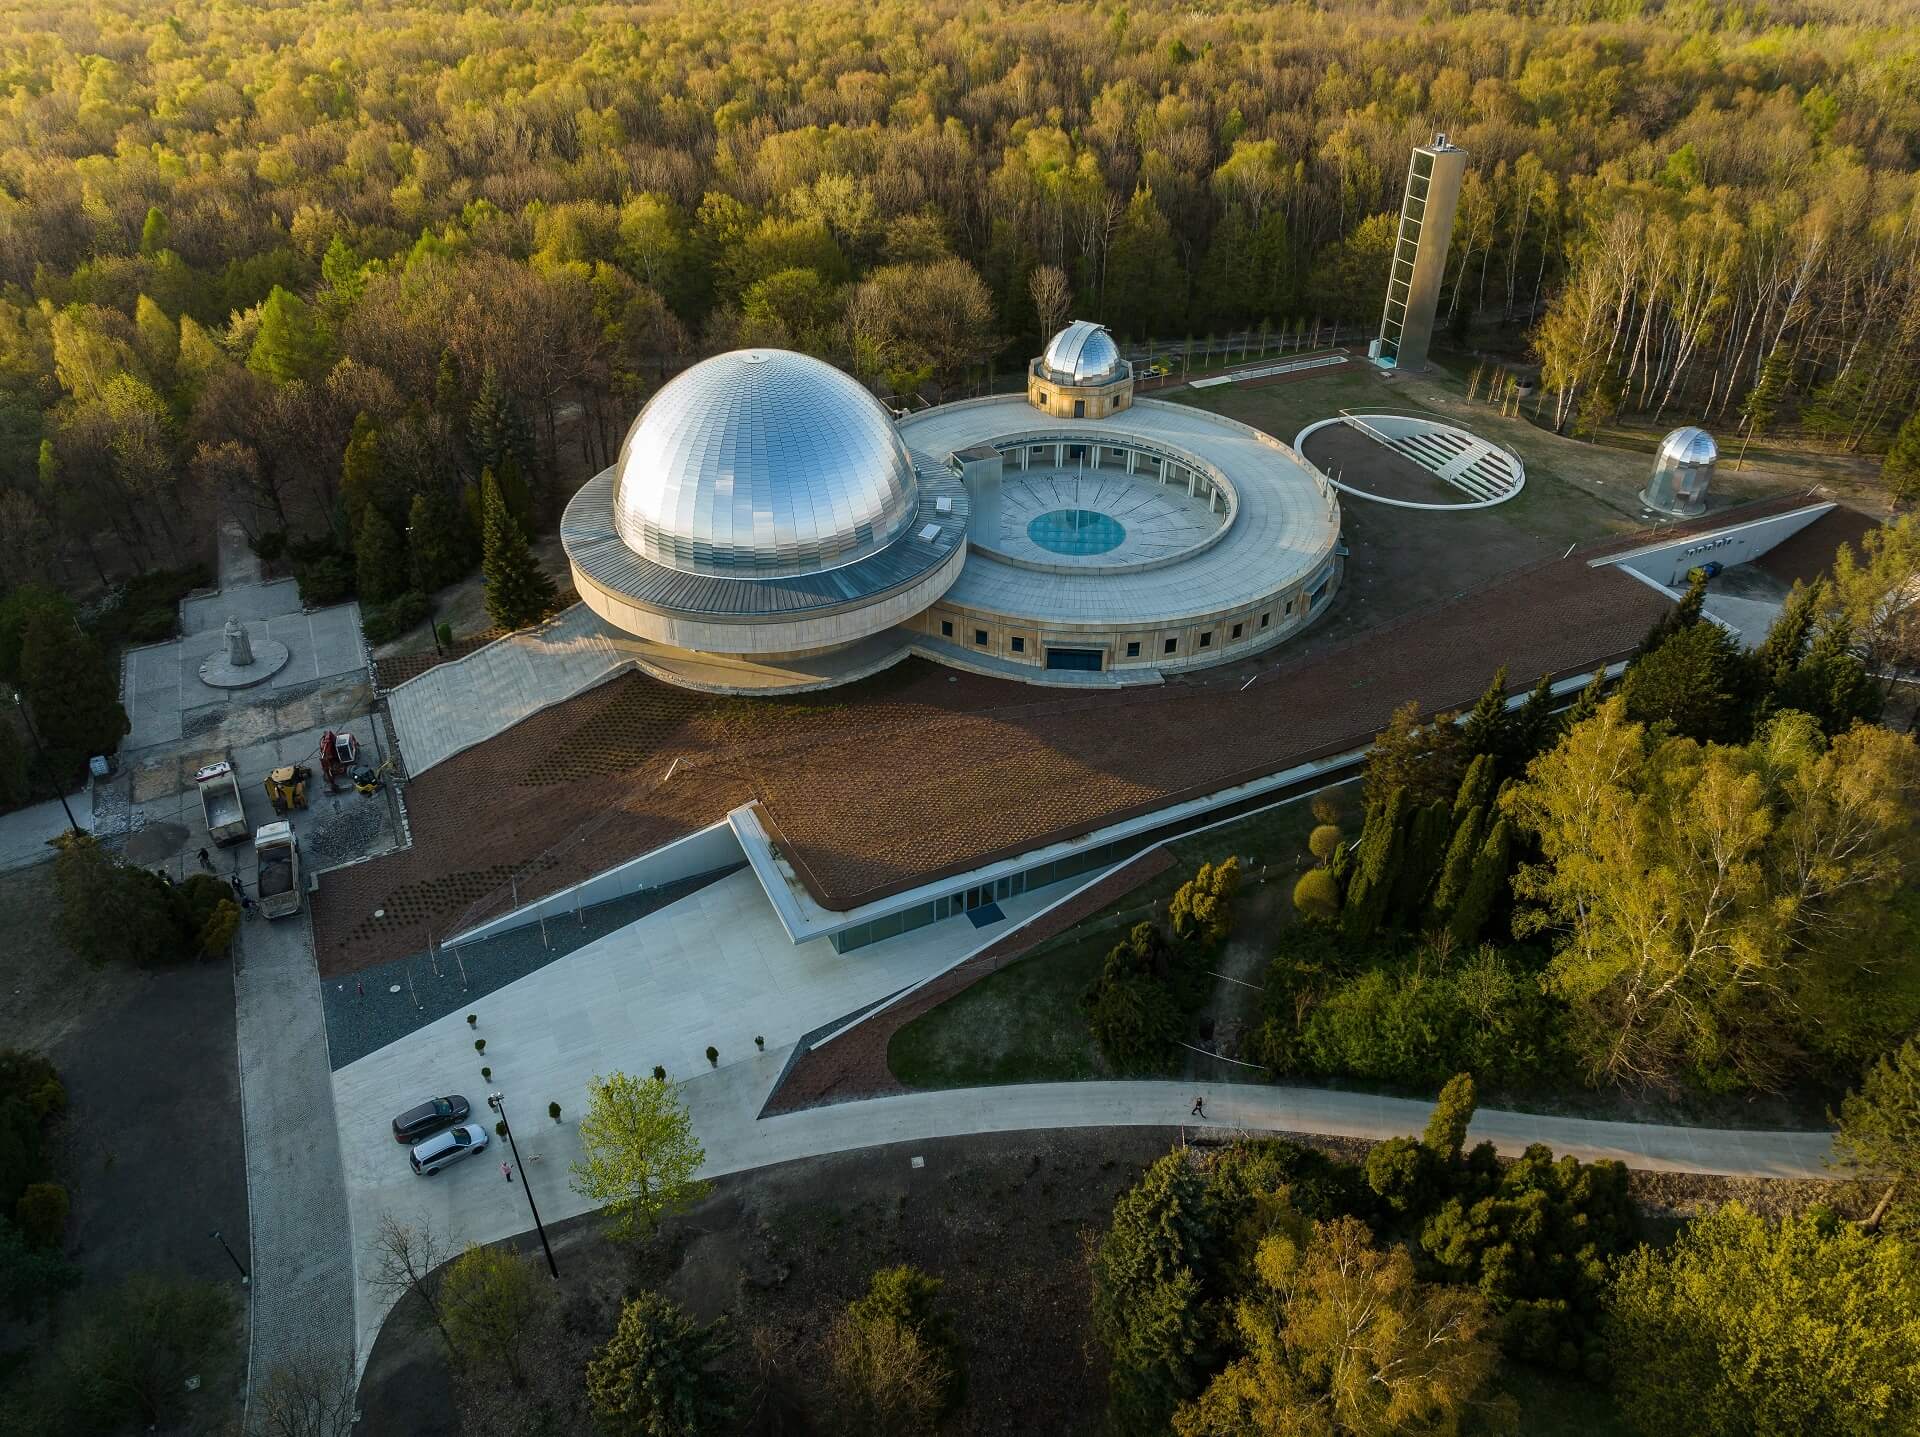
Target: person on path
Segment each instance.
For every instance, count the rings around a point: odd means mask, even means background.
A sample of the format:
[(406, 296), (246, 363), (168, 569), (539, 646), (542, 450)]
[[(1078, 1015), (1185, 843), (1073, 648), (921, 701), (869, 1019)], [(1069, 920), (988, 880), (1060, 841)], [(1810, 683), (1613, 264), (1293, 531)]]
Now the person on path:
[(200, 847), (197, 854), (198, 861), (202, 869), (210, 873), (214, 871), (208, 851), (205, 847)]
[(365, 997), (364, 983), (363, 980), (356, 980), (357, 997), (361, 998)]
[(510, 1183), (513, 1181), (511, 1165), (504, 1161), (500, 1164), (504, 1179)]
[(1199, 1117), (1204, 1119), (1205, 1115), (1204, 1110), (1204, 1096), (1196, 1096), (1191, 1111), (1191, 1116)]
[(237, 899), (244, 901), (246, 896), (244, 884), (236, 872), (230, 878), (230, 884)]

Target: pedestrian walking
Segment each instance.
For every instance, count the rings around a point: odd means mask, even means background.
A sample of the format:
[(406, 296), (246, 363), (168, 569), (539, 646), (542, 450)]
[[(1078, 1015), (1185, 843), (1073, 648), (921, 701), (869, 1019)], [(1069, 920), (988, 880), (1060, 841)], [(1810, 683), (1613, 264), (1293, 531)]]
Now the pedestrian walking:
[(357, 996), (362, 999), (365, 997), (364, 982), (361, 980), (356, 980), (356, 984)]
[(246, 896), (244, 884), (236, 872), (230, 878), (230, 884), (237, 899), (244, 901)]
[(1196, 1096), (1191, 1111), (1191, 1116), (1205, 1118), (1204, 1107), (1204, 1096)]
[(507, 1182), (511, 1183), (513, 1179), (511, 1166), (508, 1162), (502, 1161), (501, 1166), (503, 1176)]
[(240, 897), (240, 901), (243, 911), (246, 916), (251, 916), (255, 907), (254, 901), (243, 893)]
[(210, 873), (214, 871), (208, 851), (205, 847), (200, 847), (197, 854), (200, 867)]

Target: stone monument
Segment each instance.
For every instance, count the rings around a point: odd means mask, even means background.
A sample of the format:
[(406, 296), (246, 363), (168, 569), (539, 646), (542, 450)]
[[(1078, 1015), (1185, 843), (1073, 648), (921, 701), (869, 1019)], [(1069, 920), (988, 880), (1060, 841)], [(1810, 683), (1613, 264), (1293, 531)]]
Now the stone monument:
[(244, 668), (255, 663), (250, 639), (244, 626), (234, 616), (229, 616), (224, 629), (224, 637), (227, 654), (227, 663), (233, 668)]
[(222, 632), (224, 652), (216, 650), (201, 663), (199, 671), (202, 682), (215, 689), (236, 689), (250, 687), (264, 682), (280, 671), (288, 663), (289, 651), (285, 644), (264, 637), (256, 647), (244, 624), (235, 616), (229, 616)]

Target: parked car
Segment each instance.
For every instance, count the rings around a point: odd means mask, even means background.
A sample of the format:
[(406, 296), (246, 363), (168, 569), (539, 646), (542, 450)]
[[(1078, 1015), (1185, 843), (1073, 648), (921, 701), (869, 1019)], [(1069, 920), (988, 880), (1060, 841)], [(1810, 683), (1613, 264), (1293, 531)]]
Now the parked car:
[(454, 1095), (433, 1098), (398, 1115), (392, 1122), (395, 1141), (405, 1144), (415, 1144), (436, 1131), (467, 1119), (471, 1112), (470, 1102), (463, 1096)]
[(487, 1148), (490, 1141), (490, 1134), (479, 1124), (463, 1123), (431, 1137), (413, 1148), (410, 1155), (410, 1162), (417, 1175), (434, 1176), (442, 1169)]

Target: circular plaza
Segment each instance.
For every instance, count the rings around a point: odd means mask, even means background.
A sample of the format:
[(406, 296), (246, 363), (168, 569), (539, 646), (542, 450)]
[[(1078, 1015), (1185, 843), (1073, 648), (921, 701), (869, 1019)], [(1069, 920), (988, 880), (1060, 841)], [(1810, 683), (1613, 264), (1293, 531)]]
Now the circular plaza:
[(1336, 490), (1292, 449), (1255, 429), (1190, 406), (1132, 398), (1132, 374), (1103, 330), (1077, 321), (1032, 366), (1028, 393), (952, 403), (896, 419), (852, 378), (820, 361), (778, 350), (736, 351), (699, 364), (662, 388), (633, 424), (615, 467), (586, 484), (568, 507), (561, 532), (583, 602), (632, 641), (637, 663), (672, 683), (725, 692), (793, 691), (852, 681), (913, 653), (955, 666), (1036, 683), (1081, 684), (1158, 683), (1166, 674), (1241, 658), (1281, 642), (1318, 618), (1339, 584), (1340, 505)]

